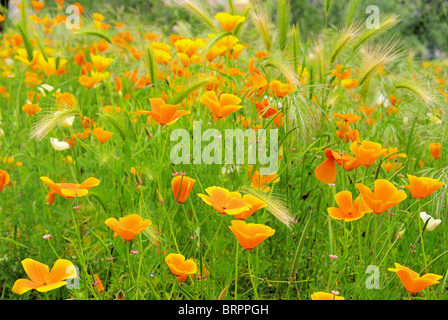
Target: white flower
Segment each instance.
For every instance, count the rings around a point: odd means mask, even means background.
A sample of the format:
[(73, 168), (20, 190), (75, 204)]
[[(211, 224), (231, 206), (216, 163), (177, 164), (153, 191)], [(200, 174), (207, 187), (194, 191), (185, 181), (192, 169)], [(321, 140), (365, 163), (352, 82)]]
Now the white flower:
[(0, 127), (0, 137), (4, 136), (4, 132)]
[(403, 124), (406, 124), (404, 125), (408, 124), (409, 118), (405, 116), (403, 118)]
[(57, 151), (60, 151), (71, 148), (70, 147), (70, 146), (67, 142), (63, 141), (60, 141), (56, 138), (50, 138), (50, 143), (51, 143), (53, 148)]
[(390, 100), (388, 99), (380, 92), (377, 97), (376, 102), (377, 105), (383, 105), (385, 107), (389, 107), (390, 105)]
[(434, 122), (432, 123), (441, 124), (442, 122), (442, 120), (435, 115), (431, 113), (427, 113), (427, 115), (430, 121)]
[[(441, 219), (435, 219), (425, 212), (421, 212), (420, 215), (421, 218), (426, 225), (426, 230), (428, 231), (432, 231), (441, 223)], [(426, 224), (427, 220), (429, 222)]]
[(73, 122), (75, 118), (75, 116), (70, 116), (72, 117), (65, 118), (61, 123), (61, 125), (65, 128), (70, 128), (73, 124)]
[[(70, 128), (73, 124), (73, 122), (75, 118), (75, 116), (72, 116), (68, 117), (61, 121), (61, 125), (65, 128)], [(63, 111), (56, 111), (55, 114), (56, 115), (62, 112)]]
[[(37, 88), (41, 93), (43, 97), (45, 97), (47, 93), (53, 91), (54, 89), (54, 87), (48, 84), (42, 84)], [(58, 89), (57, 92), (60, 92), (60, 89)]]

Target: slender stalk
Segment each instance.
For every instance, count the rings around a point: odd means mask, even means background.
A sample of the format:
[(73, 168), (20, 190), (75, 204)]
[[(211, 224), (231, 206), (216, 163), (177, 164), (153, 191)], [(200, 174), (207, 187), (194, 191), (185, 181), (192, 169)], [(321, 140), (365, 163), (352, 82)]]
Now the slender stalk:
[(235, 248), (236, 246), (235, 253), (235, 287), (234, 300), (238, 300), (237, 288), (238, 286), (238, 260), (239, 248), (239, 244), (237, 240), (236, 239), (236, 243)]
[(250, 280), (252, 284), (254, 292), (254, 298), (255, 300), (259, 300), (257, 289), (256, 285), (255, 284), (251, 269), (251, 261), (250, 263), (251, 257), (251, 252), (248, 251), (248, 269)]

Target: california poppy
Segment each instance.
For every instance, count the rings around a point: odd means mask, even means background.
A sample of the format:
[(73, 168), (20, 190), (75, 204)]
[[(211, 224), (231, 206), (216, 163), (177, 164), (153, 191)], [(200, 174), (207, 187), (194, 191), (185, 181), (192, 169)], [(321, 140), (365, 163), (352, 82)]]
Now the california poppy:
[(113, 133), (114, 132), (106, 131), (99, 127), (97, 127), (93, 129), (93, 133), (100, 143), (102, 144), (106, 142), (112, 137)]
[(39, 11), (45, 7), (45, 2), (43, 2), (32, 0), (31, 3), (35, 11)]
[(3, 191), (4, 187), (7, 185), (11, 185), (11, 182), (9, 174), (5, 170), (1, 170), (0, 168), (0, 192)]
[(171, 182), (174, 198), (175, 198), (177, 203), (184, 203), (188, 198), (195, 182), (196, 180), (191, 178), (184, 175), (178, 175), (173, 178)]
[(26, 103), (28, 104), (26, 104), (22, 106), (22, 110), (26, 112), (28, 115), (32, 116), (37, 113), (41, 111), (43, 109), (36, 104)]
[(336, 168), (336, 164), (341, 165), (345, 155), (336, 152), (328, 148), (324, 150), (324, 154), (327, 159), (320, 164), (320, 165), (315, 168), (314, 173), (317, 179), (323, 182), (328, 184), (333, 183), (336, 179), (337, 172)]
[(223, 93), (219, 96), (219, 101), (214, 91), (207, 91), (201, 96), (200, 101), (207, 106), (212, 113), (215, 118), (223, 118), (232, 113), (244, 107), (239, 104), (242, 100), (233, 94)]
[(362, 197), (366, 202), (368, 206), (374, 213), (379, 214), (385, 211), (401, 202), (407, 198), (406, 194), (403, 190), (399, 190), (390, 182), (386, 180), (382, 179), (377, 179), (374, 183), (374, 191), (364, 185), (360, 183), (356, 184), (356, 188), (357, 187)]
[(241, 220), (232, 220), (232, 224), (229, 228), (235, 236), (237, 240), (242, 247), (247, 250), (251, 250), (253, 249), (265, 240), (270, 237), (275, 233), (275, 230), (263, 224), (247, 223)]
[(357, 121), (361, 119), (362, 118), (352, 113), (343, 114), (339, 113), (334, 113), (333, 115), (337, 118), (339, 118), (346, 122), (352, 123), (356, 123)]
[(48, 186), (61, 196), (65, 198), (70, 199), (76, 197), (82, 197), (88, 194), (88, 190), (100, 184), (100, 180), (95, 178), (91, 177), (85, 180), (82, 184), (68, 183), (55, 183), (47, 177), (44, 176), (39, 178)]
[(190, 113), (189, 111), (183, 110), (178, 110), (179, 104), (174, 105), (168, 104), (161, 98), (151, 98), (149, 99), (152, 109), (151, 111), (140, 110), (139, 113), (142, 114), (149, 114), (158, 124), (163, 125), (171, 125), (176, 121), (182, 116)]
[(341, 296), (330, 293), (322, 292), (315, 292), (311, 295), (311, 299), (314, 300), (345, 300), (345, 298)]
[(84, 86), (85, 88), (90, 89), (109, 77), (109, 73), (107, 72), (100, 72), (92, 71), (90, 76), (86, 75), (81, 75), (78, 80), (80, 84)]
[(282, 83), (281, 81), (277, 80), (272, 80), (270, 84), (269, 85), (270, 89), (272, 89), (274, 93), (278, 98), (282, 98), (295, 91), (295, 87), (291, 84), (287, 83)]
[(245, 201), (251, 205), (250, 209), (241, 213), (233, 215), (234, 217), (238, 219), (243, 220), (247, 218), (257, 211), (261, 209), (266, 207), (267, 205), (266, 201), (262, 200), (257, 197), (247, 194), (245, 194), (242, 198), (243, 201)]
[(243, 16), (236, 15), (232, 15), (226, 12), (220, 12), (215, 15), (215, 19), (218, 21), (221, 26), (225, 31), (230, 32), (239, 24), (245, 21), (245, 17)]
[(441, 150), (441, 144), (437, 142), (435, 143), (431, 143), (429, 147), (430, 152), (432, 156), (434, 159), (438, 159), (440, 158)]
[(50, 271), (48, 266), (44, 264), (29, 258), (26, 259), (22, 260), (22, 264), (25, 271), (29, 278), (30, 279), (18, 279), (14, 284), (12, 290), (15, 293), (21, 295), (32, 289), (34, 289), (40, 292), (46, 292), (66, 285), (66, 280), (78, 277), (75, 267), (71, 261), (64, 259), (58, 259), (55, 263)]
[(258, 190), (265, 192), (269, 192), (271, 188), (267, 185), (271, 183), (276, 183), (280, 181), (280, 177), (275, 173), (274, 173), (267, 175), (261, 175), (257, 170), (252, 174), (251, 181), (251, 187)]
[(333, 218), (337, 220), (353, 221), (362, 218), (365, 214), (373, 211), (368, 207), (366, 203), (362, 198), (358, 196), (353, 203), (352, 194), (350, 191), (341, 191), (335, 195), (335, 200), (338, 206), (339, 207), (329, 207), (327, 210), (328, 214)]
[(407, 292), (412, 293), (416, 293), (423, 290), (431, 285), (438, 284), (439, 280), (443, 278), (443, 276), (431, 273), (427, 273), (420, 277), (419, 274), (407, 267), (401, 265), (395, 262), (395, 268), (388, 268), (389, 271), (395, 272), (400, 279)]
[(101, 280), (97, 274), (94, 274), (95, 286), (95, 291), (100, 292), (98, 293), (103, 293), (104, 291), (104, 286)]
[(177, 254), (171, 253), (165, 258), (165, 262), (166, 262), (170, 270), (176, 278), (179, 283), (185, 282), (189, 275), (194, 275), (197, 271), (197, 266), (195, 261), (191, 258), (187, 260), (182, 254)]
[(383, 148), (381, 144), (365, 140), (361, 143), (355, 142), (354, 141), (350, 147), (350, 149), (358, 160), (363, 166), (369, 166), (375, 162), (387, 149)]
[(48, 57), (46, 60), (43, 55), (40, 55), (38, 59), (38, 64), (42, 71), (44, 71), (47, 76), (57, 75), (61, 75), (62, 74), (67, 72), (64, 68), (64, 67), (67, 63), (67, 59), (57, 59), (52, 57)]
[(223, 187), (212, 186), (204, 190), (209, 195), (199, 194), (197, 195), (206, 203), (214, 208), (218, 212), (222, 214), (236, 215), (246, 211), (252, 208), (251, 204), (246, 201), (242, 200), (242, 195), (238, 192), (231, 192)]
[(199, 47), (199, 43), (195, 41), (188, 39), (179, 39), (174, 43), (174, 47), (175, 47), (177, 52), (180, 53), (186, 54), (188, 57), (192, 57), (197, 51)]
[(273, 116), (278, 113), (278, 110), (277, 109), (273, 107), (269, 107), (270, 103), (268, 97), (261, 102), (256, 102), (256, 104), (255, 105), (259, 115), (263, 118), (265, 118)]
[(102, 72), (107, 69), (114, 60), (113, 58), (108, 58), (98, 55), (91, 54), (91, 59), (93, 63), (94, 67), (97, 72)]
[(359, 167), (361, 164), (358, 159), (347, 154), (345, 154), (344, 157), (343, 166), (344, 170), (349, 171), (353, 170)]
[(132, 214), (127, 216), (118, 218), (119, 220), (112, 218), (108, 218), (104, 223), (111, 228), (114, 232), (114, 238), (120, 236), (123, 240), (128, 241), (132, 241), (134, 238), (136, 236), (144, 230), (148, 228), (152, 223), (149, 219), (144, 219), (140, 216), (136, 214)]
[(408, 179), (409, 181), (409, 185), (406, 185), (406, 187), (414, 198), (421, 199), (425, 198), (442, 187), (446, 183), (441, 182), (437, 179), (430, 178), (426, 177), (418, 177), (411, 175), (407, 174)]

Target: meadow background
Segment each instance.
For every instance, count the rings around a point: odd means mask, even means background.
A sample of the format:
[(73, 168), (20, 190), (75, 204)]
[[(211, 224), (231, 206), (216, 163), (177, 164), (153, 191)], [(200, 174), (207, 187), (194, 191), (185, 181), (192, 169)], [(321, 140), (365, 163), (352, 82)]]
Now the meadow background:
[[(448, 14), (446, 1), (376, 1), (384, 25), (373, 35), (365, 27), (367, 1), (254, 1), (251, 8), (265, 8), (258, 26), (247, 3), (208, 1), (210, 18), (217, 28), (213, 31), (201, 17), (174, 1), (80, 1), (88, 33), (72, 34), (61, 24), (45, 26), (27, 19), (27, 32), (33, 50), (53, 49), (49, 55), (67, 60), (63, 73), (32, 70), (16, 57), (18, 48), (27, 49), (27, 41), (10, 19), (5, 20), (2, 40), (1, 112), (0, 116), (2, 169), (9, 173), (11, 181), (0, 193), (0, 299), (277, 299), (308, 300), (316, 292), (335, 292), (346, 299), (447, 299), (447, 191), (445, 186), (423, 200), (416, 200), (407, 192), (408, 174), (448, 181), (447, 136)], [(171, 165), (169, 132), (176, 128), (192, 129), (192, 120), (203, 119), (206, 128), (245, 128), (254, 125), (279, 129), (281, 145), (277, 180), (268, 179), (269, 192), (256, 191), (248, 166), (199, 165)], [(270, 204), (246, 220), (272, 227), (276, 233), (251, 251), (243, 250), (229, 229), (233, 217), (219, 213), (197, 197), (212, 185), (260, 196)], [(217, 61), (203, 61), (182, 70), (172, 68), (177, 53), (168, 35), (205, 39), (204, 44), (222, 31), (213, 16), (218, 12), (231, 12), (248, 16), (235, 33), (245, 48), (234, 57), (224, 56)], [(357, 221), (346, 222), (330, 218), (326, 208), (335, 206), (334, 194), (347, 189), (357, 196), (356, 182), (372, 188), (376, 179), (386, 179), (407, 193), (407, 199), (382, 214), (369, 213)], [(388, 161), (384, 155), (370, 166), (347, 170), (339, 165), (335, 184), (318, 181), (313, 170), (326, 159), (325, 148), (350, 154), (351, 143), (360, 139), (347, 134), (355, 129), (361, 140), (378, 142), (392, 154), (406, 154), (393, 160), (397, 167), (383, 167)], [(20, 261), (31, 258), (51, 266), (59, 258), (68, 259), (80, 268), (80, 289), (62, 287), (45, 293), (32, 290), (20, 296), (11, 290), (16, 280), (27, 277)], [(272, 91), (255, 101), (241, 93), (248, 81), (251, 57), (256, 59), (255, 66), (267, 79), (295, 85), (284, 97)], [(208, 108), (199, 100), (203, 93), (212, 90), (231, 93), (242, 98), (243, 109), (215, 122)], [(152, 109), (148, 99), (162, 96), (192, 113), (169, 126), (161, 126), (138, 111)], [(109, 218), (118, 218), (134, 213), (152, 221), (152, 226), (130, 242), (123, 242), (104, 222)], [(391, 270), (397, 262), (421, 274), (430, 272), (443, 276), (440, 282), (417, 294), (407, 293), (399, 279)], [(48, 176), (54, 181), (80, 183), (92, 176), (102, 181), (85, 196), (69, 200), (57, 195), (49, 202), (49, 189), (39, 177)], [(57, 110), (61, 103), (54, 94), (58, 91), (71, 94), (63, 104), (75, 101), (73, 124), (68, 128), (58, 125), (62, 117), (43, 116), (50, 129), (41, 139), (30, 138), (41, 115)], [(108, 76), (96, 87), (88, 88), (80, 83), (80, 76), (92, 72), (75, 55), (82, 51), (89, 62), (91, 51), (114, 60), (107, 68)], [(195, 260), (202, 274), (180, 284), (168, 267), (165, 258), (170, 253), (180, 253)], [(186, 202), (179, 204), (173, 196), (171, 180), (180, 171), (197, 180)], [(51, 146), (50, 137), (66, 140), (95, 126), (114, 133), (102, 144), (94, 134), (75, 139), (68, 150), (58, 151)], [(259, 118), (254, 104), (269, 96), (270, 105), (282, 111), (282, 125), (271, 118)], [(166, 64), (151, 60), (151, 41), (169, 44), (172, 56)], [(366, 287), (368, 265), (379, 267), (379, 289)], [(342, 130), (333, 114), (356, 114), (361, 119)], [(54, 1), (46, 1), (46, 7), (33, 15), (54, 18), (61, 13)], [(442, 221), (434, 230), (428, 232), (420, 218), (421, 210)], [(22, 107), (43, 91), (38, 105), (42, 110), (31, 116)], [(111, 28), (103, 31), (93, 28), (93, 13), (101, 13)], [(433, 141), (441, 144), (440, 157), (436, 159), (428, 147)], [(93, 46), (106, 39), (112, 47), (100, 52)], [(337, 65), (348, 72), (349, 85), (341, 80)], [(144, 85), (135, 82), (128, 73), (136, 70)], [(104, 106), (120, 106), (120, 112), (104, 112)], [(123, 78), (122, 90), (116, 90), (115, 78)], [(44, 82), (52, 87), (48, 92), (37, 89)], [(356, 34), (348, 27), (358, 20)], [(148, 33), (158, 35), (155, 41), (144, 37)], [(138, 55), (128, 50), (131, 45), (140, 50)], [(268, 52), (267, 57), (257, 56), (258, 51)], [(97, 288), (99, 278), (105, 289)]]

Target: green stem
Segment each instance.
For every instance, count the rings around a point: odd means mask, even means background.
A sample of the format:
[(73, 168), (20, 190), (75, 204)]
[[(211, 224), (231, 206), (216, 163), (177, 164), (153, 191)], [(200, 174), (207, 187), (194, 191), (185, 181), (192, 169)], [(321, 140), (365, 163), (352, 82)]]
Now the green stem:
[(211, 248), (214, 241), (221, 228), (226, 215), (224, 214), (223, 214), (219, 225), (217, 230), (214, 235), (204, 255), (206, 258), (208, 254), (208, 253)]
[(237, 240), (236, 242), (235, 259), (235, 288), (234, 299), (237, 300), (238, 300), (237, 288), (238, 286), (238, 260), (239, 248), (239, 244)]
[(250, 255), (251, 257), (251, 253), (248, 250), (248, 269), (250, 280), (252, 284), (254, 292), (254, 298), (255, 300), (259, 300), (258, 294), (257, 292), (257, 288), (256, 286), (252, 275), (251, 266), (250, 259), (251, 261)]

